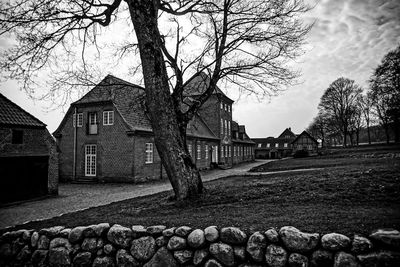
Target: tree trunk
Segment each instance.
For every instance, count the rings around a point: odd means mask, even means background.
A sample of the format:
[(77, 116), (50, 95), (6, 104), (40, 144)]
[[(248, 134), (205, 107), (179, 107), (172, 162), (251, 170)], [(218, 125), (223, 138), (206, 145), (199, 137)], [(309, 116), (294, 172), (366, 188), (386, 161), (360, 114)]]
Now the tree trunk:
[(173, 103), (170, 93), (166, 68), (162, 51), (162, 47), (161, 38), (158, 29), (158, 1), (132, 0), (127, 0), (129, 7), (131, 17), (137, 37), (144, 79), (146, 100), (146, 106), (153, 130), (155, 143), (160, 157), (176, 196), (178, 200), (189, 198), (197, 195), (202, 192), (203, 187), (200, 174), (187, 151), (185, 137), (187, 126), (178, 121), (178, 115)]
[(370, 129), (369, 124), (367, 124), (367, 129), (368, 139), (368, 143), (371, 144), (371, 140)]

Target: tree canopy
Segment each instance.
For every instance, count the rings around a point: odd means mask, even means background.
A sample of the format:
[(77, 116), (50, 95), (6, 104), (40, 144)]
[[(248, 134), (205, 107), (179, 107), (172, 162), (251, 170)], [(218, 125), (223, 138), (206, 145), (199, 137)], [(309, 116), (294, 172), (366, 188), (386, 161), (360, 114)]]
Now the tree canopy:
[[(201, 180), (187, 150), (185, 136), (187, 124), (205, 101), (212, 95), (218, 83), (224, 80), (235, 87), (253, 94), (264, 96), (273, 94), (293, 82), (299, 74), (289, 68), (287, 62), (299, 56), (305, 37), (311, 26), (302, 24), (301, 15), (310, 9), (300, 0), (256, 1), (232, 0), (198, 1), (178, 0), (62, 0), (58, 1), (11, 0), (2, 4), (0, 10), (0, 35), (9, 36), (15, 40), (12, 46), (1, 54), (1, 66), (7, 77), (21, 80), (23, 86), (28, 92), (35, 87), (38, 73), (44, 69), (50, 70), (57, 78), (50, 91), (66, 93), (76, 88), (76, 84), (88, 80), (92, 74), (87, 54), (91, 47), (100, 53), (102, 48), (98, 43), (99, 38), (106, 33), (107, 28), (121, 20), (127, 21), (122, 27), (129, 27), (135, 36), (120, 45), (120, 57), (140, 58), (140, 67), (145, 85), (146, 107), (153, 129), (157, 149), (178, 198), (182, 199), (202, 192)], [(186, 102), (183, 92), (186, 85), (201, 73), (206, 73), (207, 87), (195, 101)], [(71, 82), (77, 72), (81, 74), (78, 82)], [(81, 64), (76, 64), (80, 54)]]

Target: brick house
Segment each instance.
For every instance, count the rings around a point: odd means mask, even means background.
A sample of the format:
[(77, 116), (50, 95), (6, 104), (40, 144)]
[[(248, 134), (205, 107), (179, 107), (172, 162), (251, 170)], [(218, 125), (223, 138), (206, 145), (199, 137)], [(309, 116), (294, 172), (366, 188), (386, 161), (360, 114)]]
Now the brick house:
[[(136, 182), (159, 179), (166, 176), (156, 149), (149, 119), (145, 113), (144, 96), (143, 88), (110, 75), (109, 75), (84, 96), (76, 102), (72, 103), (61, 123), (54, 133), (60, 150), (60, 180), (71, 181)], [(194, 161), (199, 169), (206, 169), (218, 164), (223, 158), (219, 153), (222, 141), (218, 122), (214, 122), (220, 117), (211, 120), (204, 116), (208, 111), (201, 109), (200, 116), (196, 115), (188, 125), (187, 134), (187, 145)], [(218, 114), (222, 113), (222, 109), (218, 109)], [(227, 113), (227, 105), (223, 111)]]
[(309, 155), (316, 155), (318, 152), (318, 141), (306, 131), (304, 131), (300, 134), (292, 141), (293, 153), (295, 153), (298, 151), (307, 151), (308, 156)]
[(292, 155), (293, 151), (291, 143), (297, 137), (291, 130), (291, 128), (287, 128), (276, 138), (272, 137), (262, 138), (253, 138), (252, 140), (256, 143), (255, 156), (257, 158), (269, 158), (271, 159), (287, 157)]
[(47, 195), (49, 194), (54, 195), (58, 194), (58, 155), (55, 141), (46, 128), (45, 124), (5, 97), (4, 95), (0, 94), (0, 173), (1, 177), (0, 182), (0, 203), (19, 201)]

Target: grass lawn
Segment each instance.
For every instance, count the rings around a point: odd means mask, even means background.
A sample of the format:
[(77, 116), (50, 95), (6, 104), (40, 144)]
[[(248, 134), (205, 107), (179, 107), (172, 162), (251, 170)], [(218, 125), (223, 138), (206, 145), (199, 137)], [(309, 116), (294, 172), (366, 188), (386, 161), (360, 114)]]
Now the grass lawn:
[(143, 197), (131, 199), (65, 215), (44, 221), (27, 223), (16, 228), (38, 229), (54, 225), (77, 226), (103, 222), (118, 223), (124, 225), (142, 224), (146, 226), (160, 224), (171, 226), (186, 225), (203, 228), (210, 225), (227, 226), (238, 226), (248, 231), (265, 230), (270, 226), (281, 227), (285, 225), (292, 225), (302, 230), (323, 233), (331, 232), (368, 234), (371, 230), (382, 227), (400, 228), (400, 158), (380, 157), (386, 153), (383, 148), (375, 157), (364, 157), (372, 152), (361, 152), (355, 157), (345, 153), (334, 153), (320, 158), (304, 159), (289, 159), (268, 164), (268, 168), (275, 170), (317, 167), (325, 166), (325, 169), (310, 171), (253, 176), (231, 177), (205, 183), (206, 192), (201, 198), (180, 203), (166, 200), (173, 192), (165, 192)]

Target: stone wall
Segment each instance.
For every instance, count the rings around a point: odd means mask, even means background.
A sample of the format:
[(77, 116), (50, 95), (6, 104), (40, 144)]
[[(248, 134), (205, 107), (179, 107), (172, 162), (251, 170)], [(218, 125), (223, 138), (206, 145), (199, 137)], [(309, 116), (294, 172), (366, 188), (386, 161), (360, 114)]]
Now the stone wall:
[(186, 226), (170, 228), (163, 226), (154, 226), (148, 227), (138, 226), (126, 227), (116, 224), (111, 227), (107, 222), (96, 225), (77, 227), (71, 229), (60, 226), (38, 230), (20, 230), (3, 234), (0, 238), (0, 266), (161, 266), (278, 266), (336, 266), (400, 266), (400, 232), (396, 230), (376, 230), (368, 238), (358, 235), (351, 237), (336, 233), (321, 235), (317, 233), (306, 233), (290, 226), (285, 226), (278, 230), (273, 228), (252, 233), (246, 233), (235, 227), (227, 227), (219, 229), (215, 226), (211, 226), (204, 229), (192, 229)]

